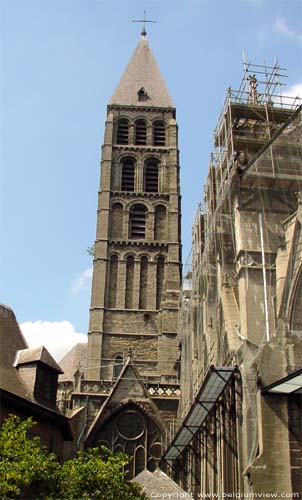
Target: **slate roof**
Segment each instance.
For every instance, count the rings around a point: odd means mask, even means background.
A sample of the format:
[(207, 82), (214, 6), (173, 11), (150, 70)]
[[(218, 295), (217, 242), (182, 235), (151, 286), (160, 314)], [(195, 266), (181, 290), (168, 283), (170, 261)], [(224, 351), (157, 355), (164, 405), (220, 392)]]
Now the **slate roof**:
[(156, 469), (153, 473), (145, 469), (132, 480), (132, 482), (135, 482), (141, 485), (145, 494), (146, 494), (147, 498), (152, 499), (156, 498), (159, 499), (180, 499), (189, 498), (194, 500), (191, 494), (187, 493), (176, 483), (160, 469)]
[[(143, 35), (133, 55), (124, 72), (118, 85), (109, 102), (110, 105), (119, 105), (151, 107), (162, 107), (175, 108), (164, 80), (157, 65), (156, 61), (150, 48), (147, 40)], [(137, 93), (142, 87), (146, 90), (148, 97), (146, 101), (139, 101)]]
[(29, 363), (40, 362), (50, 367), (58, 373), (63, 373), (61, 368), (43, 345), (38, 347), (25, 349), (21, 350), (18, 350), (16, 356), (14, 366), (18, 366)]
[(29, 349), (25, 339), (21, 331), (13, 311), (7, 306), (0, 304), (0, 385), (1, 395), (4, 397), (15, 398), (13, 397), (21, 398), (20, 404), (29, 404), (33, 409), (33, 404), (36, 409), (50, 412), (55, 416), (59, 417), (64, 420), (66, 420), (57, 407), (55, 402), (41, 401), (36, 399), (33, 394), (26, 386), (18, 370), (14, 364), (16, 357), (17, 351), (23, 353), (23, 357), (31, 362), (33, 358), (37, 358), (38, 351), (43, 359), (51, 360), (59, 369), (61, 374), (62, 371), (45, 348)]
[(85, 367), (85, 363), (87, 348), (87, 343), (78, 343), (71, 349), (67, 353), (60, 362), (60, 366), (64, 373), (58, 377), (60, 382), (67, 381), (73, 381), (75, 373), (79, 367), (83, 368)]
[(14, 312), (8, 307), (2, 304), (0, 306), (0, 388), (6, 390), (24, 398), (31, 398), (17, 371), (13, 366), (17, 350), (22, 349), (26, 349), (28, 346), (17, 322)]

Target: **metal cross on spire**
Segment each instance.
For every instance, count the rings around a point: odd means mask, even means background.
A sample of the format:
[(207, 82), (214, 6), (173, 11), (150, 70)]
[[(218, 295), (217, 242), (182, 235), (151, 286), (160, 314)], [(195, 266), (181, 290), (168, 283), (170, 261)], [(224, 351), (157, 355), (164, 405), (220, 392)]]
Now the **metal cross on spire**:
[(152, 20), (148, 20), (145, 18), (146, 12), (144, 9), (144, 18), (141, 20), (134, 20), (131, 22), (138, 23), (143, 23), (143, 27), (141, 33), (142, 36), (146, 36), (147, 34), (145, 27), (145, 24), (148, 23), (156, 23), (156, 21)]

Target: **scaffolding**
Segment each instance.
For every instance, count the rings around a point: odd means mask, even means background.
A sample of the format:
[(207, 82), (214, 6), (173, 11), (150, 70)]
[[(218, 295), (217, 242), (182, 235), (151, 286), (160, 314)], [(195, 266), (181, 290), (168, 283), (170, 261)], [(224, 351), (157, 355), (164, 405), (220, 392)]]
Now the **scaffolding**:
[[(237, 196), (241, 189), (249, 191), (251, 197), (258, 191), (263, 197), (273, 189), (288, 206), (288, 216), (295, 211), (291, 200), (302, 185), (301, 162), (301, 129), (302, 125), (300, 99), (283, 95), (282, 91), (284, 84), (282, 80), (286, 78), (285, 70), (275, 61), (274, 66), (260, 65), (244, 62), (243, 78), (238, 90), (228, 89), (226, 98), (214, 132), (214, 150), (210, 157), (208, 174), (204, 188), (204, 198), (197, 208), (192, 229), (192, 249), (185, 265), (180, 316), (180, 330), (182, 334), (182, 364), (187, 372), (182, 382), (183, 399), (180, 406), (180, 416), (185, 415), (208, 367), (218, 359), (222, 365), (231, 362), (228, 349), (223, 342), (223, 327), (220, 323), (220, 297), (215, 292), (218, 283), (227, 288), (239, 310), (238, 272), (240, 257), (236, 240), (235, 214)], [(275, 265), (267, 256), (265, 262), (262, 251), (262, 262), (255, 261), (252, 265), (264, 269), (268, 274)], [(240, 326), (237, 331), (235, 318), (233, 322), (234, 338), (240, 338)], [(259, 206), (264, 223), (268, 223), (264, 206)], [(264, 227), (264, 239), (268, 241), (268, 228)], [(201, 314), (202, 302), (207, 304)]]

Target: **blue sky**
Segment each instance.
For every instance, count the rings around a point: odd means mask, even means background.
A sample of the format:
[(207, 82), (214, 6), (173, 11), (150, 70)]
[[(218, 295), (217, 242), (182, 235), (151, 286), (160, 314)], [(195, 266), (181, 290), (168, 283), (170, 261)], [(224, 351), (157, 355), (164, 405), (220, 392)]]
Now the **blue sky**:
[(228, 87), (238, 88), (242, 75), (242, 51), (254, 64), (273, 63), (275, 55), (288, 72), (286, 94), (302, 87), (302, 0), (296, 0), (190, 0), (133, 1), (97, 0), (0, 0), (1, 49), (0, 54), (2, 120), (1, 129), (1, 301), (13, 308), (30, 343), (45, 343), (58, 358), (73, 341), (83, 339), (80, 333), (87, 333), (90, 296), (91, 259), (85, 251), (94, 241), (95, 235), (99, 163), (107, 103), (139, 40), (140, 27), (130, 21), (141, 18), (145, 7), (148, 17), (158, 22), (147, 27), (149, 42), (177, 108), (182, 186), (182, 217), (184, 262), (190, 248), (192, 219), (198, 202), (202, 200), (202, 192), (212, 145), (213, 131)]

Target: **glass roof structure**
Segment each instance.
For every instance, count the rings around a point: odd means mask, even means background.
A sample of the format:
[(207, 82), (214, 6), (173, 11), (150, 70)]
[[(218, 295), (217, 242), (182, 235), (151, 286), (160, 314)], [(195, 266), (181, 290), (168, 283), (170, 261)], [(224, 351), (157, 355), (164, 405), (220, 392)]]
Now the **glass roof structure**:
[(262, 392), (269, 393), (285, 394), (298, 393), (302, 390), (302, 368), (293, 373), (262, 389)]
[(238, 369), (235, 367), (222, 367), (216, 368), (212, 365), (208, 371), (200, 388), (191, 406), (189, 411), (176, 435), (166, 451), (163, 458), (166, 460), (175, 460), (189, 444), (198, 430), (205, 421), (219, 399), (221, 395), (230, 381), (234, 372)]

